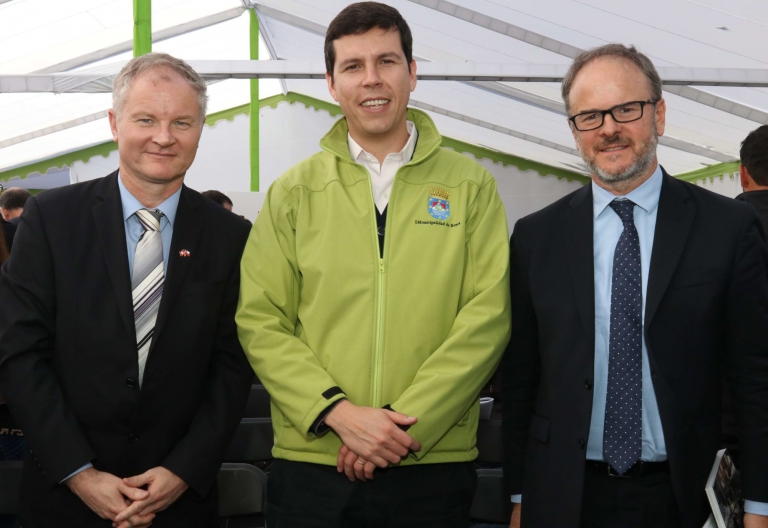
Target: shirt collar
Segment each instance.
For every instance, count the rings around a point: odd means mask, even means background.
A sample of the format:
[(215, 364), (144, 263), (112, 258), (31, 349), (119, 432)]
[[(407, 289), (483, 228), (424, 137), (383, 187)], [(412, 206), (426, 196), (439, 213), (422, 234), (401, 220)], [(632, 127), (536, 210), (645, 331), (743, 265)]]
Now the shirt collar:
[(656, 169), (648, 180), (638, 187), (626, 195), (618, 196), (611, 193), (598, 185), (594, 181), (591, 183), (593, 194), (593, 214), (596, 219), (612, 201), (618, 198), (625, 198), (633, 202), (647, 213), (653, 212), (658, 206), (662, 182), (662, 171), (661, 166), (657, 164)]
[[(118, 183), (122, 206), (124, 221), (126, 221), (139, 210), (145, 208), (125, 187), (119, 174), (118, 175)], [(162, 212), (164, 217), (168, 220), (169, 224), (173, 227), (181, 193), (181, 188), (180, 188), (156, 208)]]
[[(387, 156), (394, 155), (401, 156), (402, 163), (407, 163), (411, 161), (415, 148), (418, 136), (418, 134), (415, 125), (412, 121), (407, 121), (406, 124), (409, 138), (402, 150), (397, 153), (392, 153)], [(347, 141), (350, 154), (353, 160), (360, 162), (365, 161), (365, 157), (369, 154), (348, 134)]]

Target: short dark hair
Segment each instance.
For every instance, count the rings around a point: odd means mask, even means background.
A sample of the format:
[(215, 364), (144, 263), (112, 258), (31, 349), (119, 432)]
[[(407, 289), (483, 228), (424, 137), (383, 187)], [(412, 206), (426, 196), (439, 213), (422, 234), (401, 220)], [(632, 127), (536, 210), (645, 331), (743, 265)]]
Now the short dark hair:
[(399, 32), (402, 47), (410, 72), (410, 66), (412, 59), (413, 39), (409, 26), (397, 9), (381, 3), (368, 1), (352, 4), (343, 9), (333, 20), (328, 27), (325, 38), (324, 50), (327, 73), (333, 78), (333, 70), (336, 56), (333, 42), (341, 37), (366, 33), (375, 27), (386, 30), (395, 30)]
[(226, 202), (232, 206), (233, 206), (232, 200), (227, 196), (221, 192), (216, 190), (209, 190), (202, 193), (201, 194), (205, 197), (213, 201), (219, 205), (223, 207)]
[(763, 125), (749, 133), (741, 144), (740, 155), (741, 164), (745, 167), (756, 184), (762, 186), (768, 186), (768, 125)]
[(23, 209), (27, 200), (31, 195), (27, 189), (13, 187), (5, 190), (0, 197), (0, 208), (10, 210), (22, 208)]
[(577, 56), (564, 77), (561, 87), (562, 94), (567, 114), (570, 115), (570, 105), (569, 96), (574, 80), (582, 68), (594, 60), (606, 57), (624, 59), (634, 64), (644, 75), (648, 80), (651, 90), (651, 100), (657, 101), (662, 98), (662, 81), (653, 63), (647, 56), (640, 52), (633, 46), (628, 47), (619, 43), (610, 43), (605, 45), (586, 51)]

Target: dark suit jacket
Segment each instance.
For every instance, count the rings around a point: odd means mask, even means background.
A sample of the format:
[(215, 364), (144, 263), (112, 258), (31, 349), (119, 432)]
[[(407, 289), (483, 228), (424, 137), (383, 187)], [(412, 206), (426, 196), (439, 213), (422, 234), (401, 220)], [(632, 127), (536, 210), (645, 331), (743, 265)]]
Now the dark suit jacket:
[[(28, 200), (19, 226), (15, 251), (0, 273), (0, 388), (31, 445), (24, 468), (21, 497), (21, 516), (25, 527), (106, 527), (112, 524), (97, 517), (60, 481), (90, 461), (98, 469), (124, 478), (161, 465), (181, 477), (191, 488), (176, 503), (156, 517), (153, 527), (211, 526), (216, 524), (217, 510), (216, 478), (220, 464), (244, 409), (253, 374), (238, 341), (234, 319), (239, 287), (239, 262), (249, 230), (243, 220), (184, 186), (182, 190), (175, 222), (162, 300), (141, 390), (137, 385), (138, 366), (129, 269), (122, 209), (116, 173), (105, 178), (49, 191)], [(190, 257), (180, 257), (182, 248), (190, 252)]]
[[(754, 208), (677, 180), (664, 173), (646, 294), (645, 333), (650, 365), (682, 527), (701, 528), (710, 510), (703, 490), (719, 444), (721, 375), (723, 368), (733, 388), (742, 449), (743, 489), (745, 498), (768, 503), (768, 254)], [(587, 442), (592, 411), (595, 331), (594, 314), (593, 207), (591, 185), (586, 186), (517, 223), (511, 241), (512, 336), (504, 361), (504, 397), (505, 471), (509, 492), (523, 494), (522, 521), (524, 528), (579, 527)]]

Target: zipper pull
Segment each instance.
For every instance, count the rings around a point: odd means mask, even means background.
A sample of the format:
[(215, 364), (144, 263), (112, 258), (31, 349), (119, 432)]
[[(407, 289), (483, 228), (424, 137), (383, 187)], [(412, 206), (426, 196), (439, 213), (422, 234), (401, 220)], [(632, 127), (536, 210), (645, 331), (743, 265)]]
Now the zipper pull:
[(379, 261), (379, 271), (380, 273), (384, 273), (384, 261), (385, 260), (381, 259)]

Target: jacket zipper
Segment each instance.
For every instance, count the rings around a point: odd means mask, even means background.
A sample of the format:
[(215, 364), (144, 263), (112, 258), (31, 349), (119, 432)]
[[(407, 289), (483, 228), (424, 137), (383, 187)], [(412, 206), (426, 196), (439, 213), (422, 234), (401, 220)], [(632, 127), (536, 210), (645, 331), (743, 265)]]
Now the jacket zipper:
[[(397, 183), (397, 175), (396, 173), (387, 207), (387, 217), (385, 223), (385, 238), (382, 252), (378, 259), (377, 282), (377, 290), (378, 300), (376, 310), (376, 340), (374, 352), (373, 371), (373, 399), (372, 403), (373, 407), (381, 407), (381, 369), (383, 341), (384, 336), (383, 327), (383, 316), (385, 296), (385, 288), (384, 288), (386, 276), (385, 257), (390, 239), (389, 229), (390, 219), (392, 215), (392, 200), (394, 196), (394, 190)], [(376, 220), (376, 205), (371, 191), (370, 194), (372, 210), (373, 229), (375, 245), (377, 251), (379, 246), (378, 231), (378, 226)], [(370, 176), (367, 170), (363, 167), (365, 171), (366, 175)]]
[[(383, 317), (384, 295), (384, 282), (385, 274), (384, 259), (380, 257), (377, 278), (377, 288), (378, 300), (376, 312), (376, 344), (374, 354), (373, 406), (376, 407), (381, 407), (380, 396), (381, 374), (381, 354), (383, 335)], [(386, 244), (386, 234), (385, 236), (385, 246)], [(378, 239), (376, 241), (378, 246)]]

